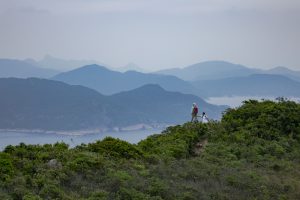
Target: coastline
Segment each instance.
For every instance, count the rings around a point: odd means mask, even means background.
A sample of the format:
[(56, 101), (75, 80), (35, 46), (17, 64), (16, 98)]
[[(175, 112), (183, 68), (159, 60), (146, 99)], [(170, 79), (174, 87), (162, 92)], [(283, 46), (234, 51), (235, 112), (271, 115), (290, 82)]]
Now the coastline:
[(0, 129), (0, 133), (18, 133), (23, 134), (21, 133), (28, 134), (54, 134), (58, 135), (75, 136), (80, 136), (96, 134), (103, 133), (111, 132), (120, 133), (124, 132), (124, 133), (132, 131), (153, 130), (153, 131), (158, 130), (162, 130), (172, 125), (173, 124), (150, 124), (152, 125), (144, 124), (134, 124), (136, 125), (132, 125), (123, 127), (102, 128), (89, 129), (75, 130), (52, 130), (32, 129)]

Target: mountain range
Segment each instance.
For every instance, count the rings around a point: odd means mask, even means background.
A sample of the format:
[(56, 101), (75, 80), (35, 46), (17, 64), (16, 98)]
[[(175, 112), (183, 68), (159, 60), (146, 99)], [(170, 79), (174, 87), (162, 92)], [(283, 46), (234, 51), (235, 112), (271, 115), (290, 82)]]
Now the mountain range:
[(95, 64), (99, 64), (104, 65), (104, 64), (94, 60), (82, 60), (76, 59), (78, 60), (72, 59), (68, 59), (70, 60), (64, 59), (63, 59), (51, 56), (52, 55), (46, 55), (40, 60), (29, 59), (23, 60), (26, 62), (35, 66), (42, 68), (49, 68), (54, 69), (60, 71), (66, 71), (81, 67), (86, 65)]
[(102, 66), (96, 65), (89, 65), (70, 71), (61, 73), (53, 77), (52, 80), (62, 81), (69, 84), (76, 85), (80, 85), (88, 87), (94, 89), (103, 94), (109, 95), (124, 91), (128, 91), (142, 86), (146, 84), (159, 84), (163, 88), (170, 91), (177, 91), (188, 94), (193, 94), (197, 95), (198, 91), (193, 87), (191, 83), (182, 80), (174, 76), (147, 73), (142, 73), (134, 71), (128, 71), (123, 73), (115, 71), (110, 70)]
[(187, 81), (206, 80), (214, 80), (222, 78), (234, 77), (239, 76), (244, 76), (249, 75), (255, 73), (257, 73), (259, 70), (248, 68), (242, 65), (235, 64), (223, 61), (209, 61), (207, 62), (203, 62), (191, 65), (184, 68), (176, 68), (158, 71), (159, 72), (155, 72), (159, 74), (173, 75)]
[[(146, 84), (157, 84), (166, 90), (171, 91), (175, 91), (187, 94), (192, 94), (204, 98), (226, 96), (269, 96), (276, 97), (281, 96), (292, 97), (290, 96), (299, 97), (300, 88), (298, 83), (300, 82), (300, 72), (291, 70), (284, 67), (278, 67), (268, 70), (257, 69), (222, 61), (212, 61), (195, 64), (185, 68), (166, 70), (154, 73), (143, 73), (135, 71), (128, 71), (124, 72), (114, 71), (105, 67), (94, 64), (80, 67), (70, 71), (60, 72), (44, 68), (39, 66), (42, 62), (36, 62), (32, 60), (25, 61), (8, 59), (0, 59), (0, 77), (9, 77), (26, 78), (30, 77), (49, 78), (74, 85), (82, 85), (98, 91), (102, 94), (106, 95), (110, 95), (125, 91), (133, 90)], [(71, 63), (74, 61), (69, 61), (46, 56), (42, 61), (50, 60), (54, 64), (61, 61), (61, 65), (65, 62)], [(75, 63), (80, 64), (80, 60), (76, 61)]]
[(252, 96), (289, 97), (300, 97), (300, 82), (298, 82), (281, 75), (261, 74), (254, 74), (249, 76), (241, 77), (235, 77), (227, 78), (216, 80), (204, 80), (196, 81), (192, 82), (194, 86), (205, 93), (205, 96), (213, 97), (232, 96)]
[(78, 59), (65, 59), (59, 58), (49, 55), (45, 55), (41, 60), (37, 60), (30, 58), (23, 60), (26, 62), (32, 65), (43, 68), (49, 68), (54, 69), (58, 71), (67, 71), (82, 67), (83, 66), (95, 64), (103, 66), (112, 70), (121, 72), (132, 71), (136, 71), (146, 73), (147, 71), (136, 64), (132, 62), (130, 62), (127, 64), (121, 67), (113, 67), (103, 63), (95, 60), (91, 60), (83, 59), (82, 60)]
[(215, 106), (207, 103), (197, 96), (184, 94), (177, 92), (169, 92), (157, 85), (146, 85), (131, 91), (105, 96), (94, 90), (81, 86), (68, 85), (62, 82), (44, 79), (30, 78), (26, 79), (10, 78), (0, 78), (0, 93), (3, 94), (0, 99), (0, 129), (30, 129), (53, 130), (75, 130), (98, 129), (110, 129), (116, 127), (124, 127), (139, 124), (145, 124), (149, 125), (158, 124), (173, 124), (182, 123), (190, 120), (190, 108), (192, 102), (197, 102), (200, 107), (200, 111), (206, 111), (210, 118), (217, 119), (221, 117), (221, 112), (227, 107), (223, 106)]
[[(183, 123), (190, 120), (190, 107), (193, 102), (198, 102), (201, 111), (205, 111), (211, 119), (219, 119), (226, 106), (217, 106), (206, 103), (202, 98), (211, 97), (234, 96), (247, 96), (300, 97), (300, 73), (283, 67), (279, 67), (268, 70), (254, 69), (221, 61), (213, 61), (194, 65), (180, 70), (176, 69), (154, 73), (143, 73), (135, 71), (118, 72), (96, 64), (88, 65), (66, 72), (60, 72), (40, 67), (34, 62), (29, 60), (25, 61), (6, 59), (0, 59), (0, 90), (1, 95), (0, 102), (0, 129), (21, 129), (62, 130), (78, 130), (99, 129), (108, 130), (140, 125), (152, 126)], [(18, 77), (16, 78), (1, 78), (2, 77)], [(27, 78), (29, 77), (41, 77), (39, 78)]]
[(279, 67), (273, 68), (269, 70), (264, 70), (253, 68), (251, 68), (241, 65), (223, 61), (206, 61), (208, 62), (203, 62), (195, 64), (182, 68), (174, 68), (165, 70), (157, 71), (158, 74), (172, 75), (187, 81), (209, 80), (213, 80), (229, 78), (234, 77), (244, 77), (255, 74), (270, 74), (281, 75), (285, 76), (289, 78), (300, 82), (300, 71), (294, 71), (284, 67)]
[(291, 70), (285, 67), (276, 67), (266, 71), (267, 74), (269, 74), (282, 75), (287, 77), (293, 80), (298, 81), (300, 82), (300, 71), (297, 71)]
[[(240, 65), (236, 65), (228, 63), (222, 62), (224, 68), (218, 69), (217, 65), (213, 67), (209, 68), (209, 65), (218, 64), (220, 62), (212, 62), (204, 68), (204, 63), (187, 70), (189, 72), (194, 72), (194, 76), (199, 78), (201, 76), (204, 80), (201, 79), (196, 81), (185, 81), (173, 75), (166, 75), (146, 73), (142, 73), (134, 71), (128, 71), (123, 73), (110, 70), (104, 67), (96, 65), (89, 65), (71, 71), (58, 74), (51, 79), (61, 81), (69, 84), (85, 86), (94, 89), (103, 94), (109, 95), (124, 91), (128, 91), (146, 84), (158, 84), (165, 89), (171, 91), (178, 91), (187, 94), (191, 94), (199, 96), (203, 98), (226, 96), (270, 96), (275, 97), (284, 96), (288, 97), (292, 96), (296, 97), (300, 97), (300, 82), (293, 80), (287, 76), (275, 74), (283, 71), (292, 76), (297, 80), (297, 73), (287, 73), (293, 71), (286, 69), (276, 70), (276, 69), (269, 71), (269, 74), (262, 74), (262, 70), (253, 70)], [(215, 77), (226, 77), (228, 78), (211, 79), (207, 80), (203, 77), (212, 77), (215, 73)], [(206, 75), (200, 72), (201, 70), (205, 71)]]
[(24, 61), (12, 59), (0, 59), (0, 78), (11, 77), (21, 78), (36, 77), (45, 78), (49, 78), (59, 73), (60, 72), (52, 69), (42, 68)]

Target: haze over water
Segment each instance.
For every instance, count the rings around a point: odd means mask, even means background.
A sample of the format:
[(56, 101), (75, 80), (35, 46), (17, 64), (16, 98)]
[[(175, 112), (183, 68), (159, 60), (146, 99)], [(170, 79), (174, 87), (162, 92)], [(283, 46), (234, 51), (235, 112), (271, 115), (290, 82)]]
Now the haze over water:
[(161, 130), (144, 130), (140, 131), (116, 132), (98, 133), (78, 136), (70, 135), (48, 134), (37, 133), (7, 132), (0, 132), (0, 152), (8, 145), (17, 145), (22, 142), (26, 144), (41, 144), (39, 145), (48, 144), (53, 144), (57, 142), (63, 142), (70, 145), (70, 147), (74, 147), (83, 143), (87, 144), (95, 141), (104, 139), (106, 137), (112, 137), (121, 139), (130, 143), (137, 143), (150, 135), (157, 134), (161, 133)]

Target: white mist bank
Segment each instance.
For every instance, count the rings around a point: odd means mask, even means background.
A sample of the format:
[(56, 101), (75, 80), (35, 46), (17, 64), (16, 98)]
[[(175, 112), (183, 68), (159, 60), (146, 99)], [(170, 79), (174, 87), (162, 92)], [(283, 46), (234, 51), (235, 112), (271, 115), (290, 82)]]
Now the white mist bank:
[[(277, 97), (267, 96), (225, 96), (221, 97), (210, 97), (207, 99), (205, 99), (207, 102), (212, 104), (219, 105), (227, 105), (233, 108), (236, 107), (241, 106), (243, 101), (251, 99), (256, 100), (270, 100), (275, 101)], [(300, 97), (285, 97), (289, 100), (296, 101), (294, 102), (300, 103)]]

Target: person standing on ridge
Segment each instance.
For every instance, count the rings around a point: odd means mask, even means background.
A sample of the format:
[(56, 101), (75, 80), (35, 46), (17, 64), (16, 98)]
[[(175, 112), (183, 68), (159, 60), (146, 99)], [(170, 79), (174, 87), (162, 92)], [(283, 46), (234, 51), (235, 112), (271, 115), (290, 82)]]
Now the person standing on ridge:
[(207, 116), (205, 112), (203, 112), (202, 115), (202, 123), (208, 123), (208, 121), (209, 121)]
[(191, 112), (192, 117), (191, 122), (195, 121), (196, 123), (198, 121), (197, 117), (198, 111), (198, 107), (196, 103), (193, 103), (192, 107)]

